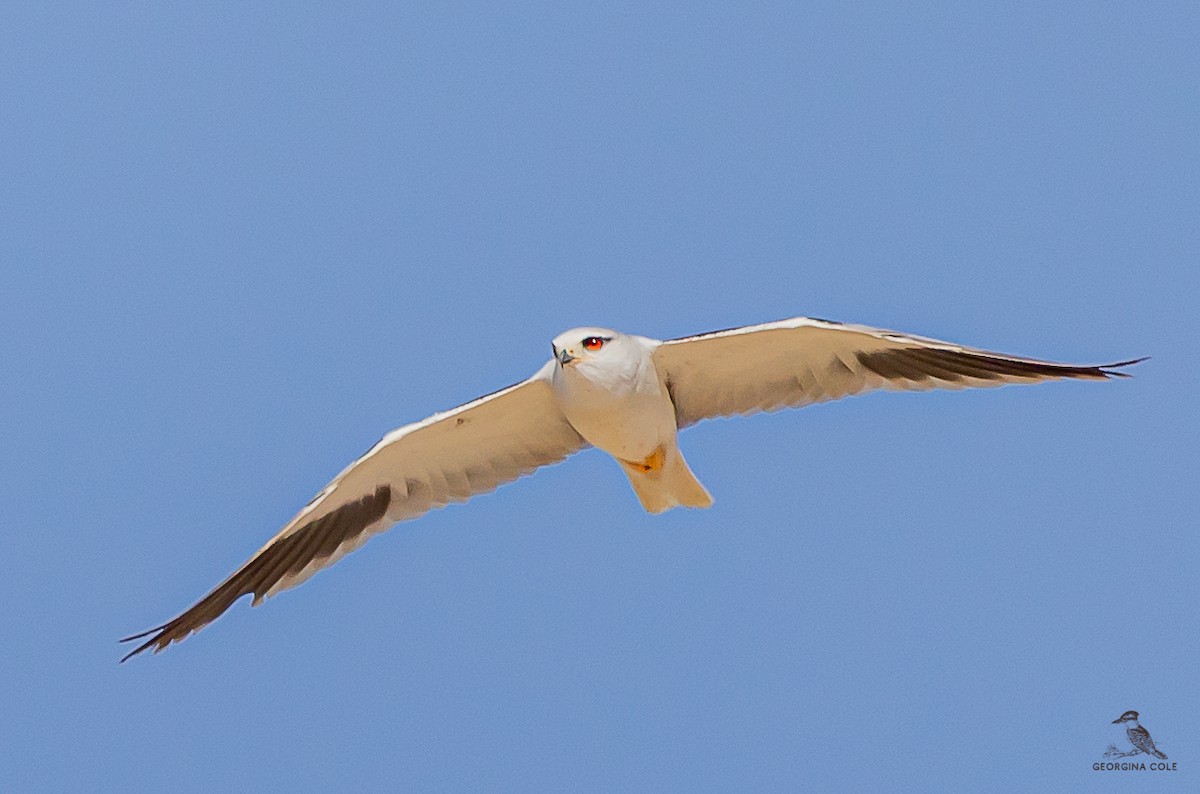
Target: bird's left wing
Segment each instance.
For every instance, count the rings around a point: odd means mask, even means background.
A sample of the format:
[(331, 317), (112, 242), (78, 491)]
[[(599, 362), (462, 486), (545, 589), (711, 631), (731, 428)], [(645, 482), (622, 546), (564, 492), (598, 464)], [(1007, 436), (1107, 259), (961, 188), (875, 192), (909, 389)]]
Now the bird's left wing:
[(1095, 366), (1071, 365), (1005, 355), (928, 338), (804, 317), (715, 332), (663, 342), (653, 351), (653, 358), (675, 404), (678, 424), (681, 428), (706, 418), (797, 407), (878, 389), (913, 390), (994, 386), (1066, 378), (1104, 379), (1125, 374), (1111, 370), (1137, 361)]
[(1156, 748), (1147, 729), (1140, 725), (1135, 725), (1127, 728), (1126, 734), (1132, 744), (1138, 749), (1144, 752), (1153, 754)]
[(552, 361), (533, 378), (390, 433), (335, 478), (274, 537), (251, 558), (200, 601), (168, 623), (122, 641), (149, 638), (124, 658), (153, 647), (156, 652), (206, 626), (244, 595), (253, 593), (255, 605), (280, 591), (295, 586), (393, 524), (483, 493), (584, 448), (587, 444), (562, 415), (548, 378), (553, 366)]

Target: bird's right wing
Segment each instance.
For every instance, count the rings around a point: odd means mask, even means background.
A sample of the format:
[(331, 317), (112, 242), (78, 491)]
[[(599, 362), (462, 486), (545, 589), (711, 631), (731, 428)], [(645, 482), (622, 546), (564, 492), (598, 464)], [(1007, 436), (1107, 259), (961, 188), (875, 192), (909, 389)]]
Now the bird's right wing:
[(254, 603), (300, 583), (398, 521), (414, 518), (434, 509), (484, 493), (585, 447), (586, 443), (562, 415), (548, 378), (553, 366), (551, 362), (532, 378), (390, 433), (335, 478), (274, 537), (250, 559), (195, 605), (164, 625), (127, 639), (149, 638), (125, 658), (152, 647), (156, 652), (209, 624), (245, 594), (254, 594)]
[(1061, 378), (1103, 379), (1124, 374), (1110, 370), (1136, 361), (1097, 366), (1071, 365), (1005, 355), (946, 342), (869, 327), (801, 317), (788, 320), (709, 333), (663, 342), (653, 351), (653, 359), (675, 403), (678, 424), (681, 428), (706, 418), (798, 407), (879, 389), (910, 390), (996, 386), (1009, 383), (1028, 383)]

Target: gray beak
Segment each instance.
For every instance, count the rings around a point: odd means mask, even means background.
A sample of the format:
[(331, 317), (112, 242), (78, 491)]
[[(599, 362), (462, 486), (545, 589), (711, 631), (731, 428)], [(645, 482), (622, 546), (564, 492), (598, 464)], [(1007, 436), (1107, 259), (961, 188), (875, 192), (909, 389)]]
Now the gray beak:
[(561, 366), (564, 366), (573, 361), (578, 360), (565, 349), (559, 352), (559, 354), (557, 359)]
[(1120, 718), (1113, 720), (1112, 724), (1117, 724), (1121, 722), (1123, 720)]

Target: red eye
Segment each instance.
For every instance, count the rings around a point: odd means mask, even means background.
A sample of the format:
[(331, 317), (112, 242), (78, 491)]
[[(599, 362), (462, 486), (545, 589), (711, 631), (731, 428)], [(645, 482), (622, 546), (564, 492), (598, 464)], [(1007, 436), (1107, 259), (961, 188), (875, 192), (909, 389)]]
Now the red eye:
[(603, 345), (605, 341), (603, 338), (593, 336), (582, 339), (582, 345), (586, 350), (593, 351), (600, 349)]

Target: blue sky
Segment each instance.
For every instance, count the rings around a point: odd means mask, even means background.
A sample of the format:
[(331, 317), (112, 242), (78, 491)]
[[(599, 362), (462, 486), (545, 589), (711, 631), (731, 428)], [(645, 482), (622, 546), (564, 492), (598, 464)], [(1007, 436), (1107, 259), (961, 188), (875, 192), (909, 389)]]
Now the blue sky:
[[(1197, 150), (1200, 15), (1192, 4), (695, 4), (431, 4), (7, 7), (0, 15), (0, 372), (0, 475), (7, 486), (0, 681), (0, 786), (7, 790), (333, 790), (1126, 790), (1129, 774), (1092, 772), (1120, 714), (1134, 708), (1180, 770), (1136, 775), (1149, 788), (1196, 788), (1197, 694), (1196, 358), (1200, 195)], [(245, 601), (184, 645), (119, 666), (117, 638), (175, 615), (247, 558), (331, 477), (385, 432), (532, 374), (562, 329), (592, 323), (664, 338), (803, 314), (871, 324), (1028, 355), (1089, 363), (1151, 355), (1129, 381), (913, 395), (879, 394), (777, 415), (704, 423), (681, 436), (688, 461), (717, 499), (713, 510), (644, 515), (617, 466), (593, 450), (490, 495), (398, 527), (303, 586), (251, 611)]]

